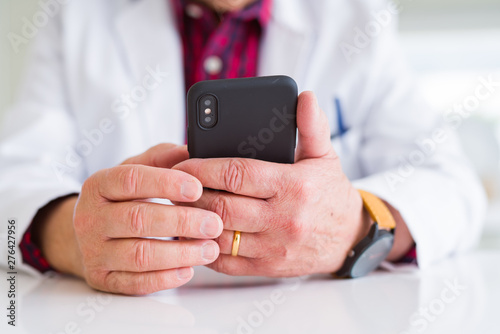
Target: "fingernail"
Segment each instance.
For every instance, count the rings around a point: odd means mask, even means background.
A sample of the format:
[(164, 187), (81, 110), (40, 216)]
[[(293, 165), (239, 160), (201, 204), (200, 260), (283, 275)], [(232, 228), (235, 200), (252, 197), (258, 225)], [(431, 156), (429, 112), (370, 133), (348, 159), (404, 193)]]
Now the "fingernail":
[(179, 280), (184, 280), (190, 278), (192, 275), (192, 268), (181, 268), (177, 269), (177, 276)]
[(207, 243), (203, 246), (202, 247), (202, 256), (203, 260), (208, 261), (213, 261), (216, 257), (218, 255), (217, 252), (217, 248), (214, 243), (209, 242), (211, 243)]
[(217, 236), (219, 232), (219, 225), (220, 225), (219, 221), (215, 218), (211, 216), (209, 216), (204, 218), (202, 222), (200, 227), (200, 231), (204, 236), (212, 238), (213, 237), (217, 237)]
[(185, 181), (181, 186), (181, 193), (185, 198), (192, 199), (196, 199), (198, 195), (199, 187), (197, 183), (193, 181)]

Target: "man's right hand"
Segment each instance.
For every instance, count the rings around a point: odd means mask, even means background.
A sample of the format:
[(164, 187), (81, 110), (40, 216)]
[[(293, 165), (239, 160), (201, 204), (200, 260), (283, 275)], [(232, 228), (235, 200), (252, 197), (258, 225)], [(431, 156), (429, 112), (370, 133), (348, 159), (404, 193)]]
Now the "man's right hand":
[[(78, 198), (68, 198), (46, 215), (39, 231), (40, 246), (49, 263), (58, 270), (83, 277), (91, 287), (108, 292), (141, 295), (181, 286), (189, 281), (193, 274), (192, 266), (205, 265), (214, 262), (219, 254), (219, 248), (215, 240), (223, 230), (222, 220), (217, 214), (200, 209), (151, 203), (142, 200), (150, 198), (162, 198), (180, 202), (193, 202), (199, 199), (203, 190), (201, 183), (195, 178), (183, 172), (169, 169), (189, 157), (185, 148), (163, 143), (140, 155), (129, 159), (119, 166), (99, 171), (87, 179)], [(180, 241), (167, 241), (152, 239), (146, 237), (185, 237)]]

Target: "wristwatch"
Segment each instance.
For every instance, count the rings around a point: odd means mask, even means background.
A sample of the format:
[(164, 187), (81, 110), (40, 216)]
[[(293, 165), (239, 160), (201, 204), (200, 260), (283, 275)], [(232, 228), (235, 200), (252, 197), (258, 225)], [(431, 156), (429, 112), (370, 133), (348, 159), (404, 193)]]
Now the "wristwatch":
[(367, 210), (374, 222), (367, 236), (358, 243), (349, 253), (343, 265), (333, 276), (343, 278), (354, 278), (364, 276), (379, 266), (386, 258), (392, 248), (394, 240), (394, 233), (396, 225), (395, 221), (391, 213), (383, 201), (376, 196), (368, 192), (362, 190), (358, 190), (362, 198), (364, 207)]

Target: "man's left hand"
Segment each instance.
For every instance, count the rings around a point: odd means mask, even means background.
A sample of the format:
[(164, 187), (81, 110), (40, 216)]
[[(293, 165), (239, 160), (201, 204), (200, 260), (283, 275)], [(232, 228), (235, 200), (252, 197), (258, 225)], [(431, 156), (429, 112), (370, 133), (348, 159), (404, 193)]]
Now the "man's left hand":
[[(253, 275), (279, 277), (297, 276), (318, 273), (333, 273), (341, 267), (349, 251), (368, 233), (369, 219), (364, 211), (361, 197), (342, 171), (340, 162), (330, 142), (330, 133), (327, 116), (319, 107), (314, 94), (307, 92), (300, 94), (297, 111), (297, 121), (299, 136), (295, 164), (287, 165), (249, 159), (192, 159), (181, 163), (173, 168), (195, 176), (206, 188), (202, 196), (197, 202), (175, 204), (193, 206), (215, 212), (223, 219), (224, 231), (218, 239), (221, 254), (217, 260), (208, 266), (217, 271), (232, 275)], [(238, 256), (231, 256), (234, 231), (241, 231), (241, 239)]]

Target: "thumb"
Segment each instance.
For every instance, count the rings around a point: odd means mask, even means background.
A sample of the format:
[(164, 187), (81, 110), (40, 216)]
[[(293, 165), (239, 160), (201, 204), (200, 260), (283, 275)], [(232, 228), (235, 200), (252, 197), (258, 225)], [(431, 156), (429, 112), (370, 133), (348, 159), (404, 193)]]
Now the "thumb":
[(189, 154), (186, 146), (179, 146), (172, 144), (160, 144), (151, 148), (145, 152), (137, 156), (128, 159), (123, 162), (122, 165), (127, 164), (137, 164), (149, 166), (153, 167), (166, 168), (171, 168), (177, 164), (189, 158)]
[(296, 162), (306, 159), (319, 158), (327, 156), (336, 156), (330, 141), (330, 131), (328, 119), (326, 115), (320, 108), (315, 95), (311, 92), (304, 92), (298, 97), (297, 116), (298, 138), (298, 145), (296, 155)]

